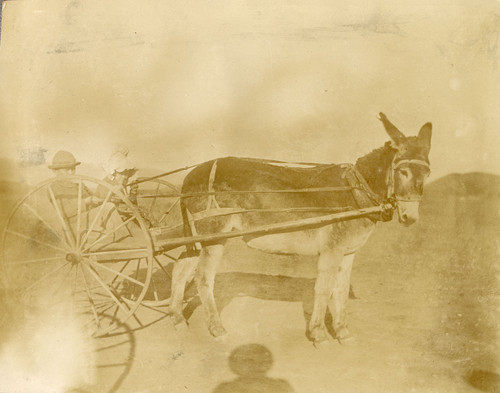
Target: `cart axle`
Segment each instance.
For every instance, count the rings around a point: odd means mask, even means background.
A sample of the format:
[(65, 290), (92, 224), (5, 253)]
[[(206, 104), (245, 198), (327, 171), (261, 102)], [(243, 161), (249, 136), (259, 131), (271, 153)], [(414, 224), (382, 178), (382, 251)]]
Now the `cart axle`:
[(74, 265), (75, 265), (80, 262), (81, 262), (81, 256), (77, 254), (73, 253), (67, 253), (65, 257), (66, 260)]

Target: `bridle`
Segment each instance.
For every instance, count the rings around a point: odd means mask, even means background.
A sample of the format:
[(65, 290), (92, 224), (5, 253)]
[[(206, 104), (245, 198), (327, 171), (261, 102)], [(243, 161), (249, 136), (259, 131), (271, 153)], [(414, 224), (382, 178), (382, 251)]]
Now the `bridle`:
[(393, 160), (391, 166), (388, 171), (387, 181), (386, 182), (388, 187), (387, 190), (387, 200), (393, 200), (397, 202), (401, 201), (406, 202), (420, 202), (423, 196), (409, 197), (405, 197), (399, 196), (395, 194), (395, 188), (394, 181), (395, 173), (399, 166), (403, 164), (412, 164), (424, 166), (430, 170), (430, 166), (429, 163), (423, 160), (415, 159), (403, 159), (396, 162), (397, 155), (395, 155)]

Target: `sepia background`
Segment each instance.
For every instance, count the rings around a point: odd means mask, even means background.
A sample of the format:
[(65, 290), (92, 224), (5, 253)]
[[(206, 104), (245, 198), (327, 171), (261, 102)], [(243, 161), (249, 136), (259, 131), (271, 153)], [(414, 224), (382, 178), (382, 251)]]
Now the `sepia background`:
[(186, 3), (124, 0), (118, 8), (112, 1), (13, 0), (4, 2), (1, 63), (1, 100), (2, 157), (17, 158), (19, 148), (46, 148), (48, 159), (60, 148), (70, 149), (82, 162), (103, 162), (110, 146), (118, 140), (130, 146), (138, 165), (162, 169), (187, 165), (226, 155), (269, 157), (295, 161), (348, 162), (386, 141), (376, 115), (382, 110), (404, 131), (413, 135), (427, 120), (434, 123), (433, 176), (466, 171), (498, 171), (500, 164), (496, 148), (499, 144), (498, 123), (499, 56), (498, 47), (498, 1), (356, 1), (272, 2), (258, 1), (210, 2), (191, 1)]
[(296, 392), (492, 392), (499, 387), (498, 338), (498, 287), (500, 164), (500, 67), (500, 2), (479, 0), (407, 1), (200, 1), (4, 0), (0, 52), (0, 172), (2, 225), (14, 201), (40, 180), (51, 175), (46, 166), (58, 149), (69, 150), (83, 163), (78, 172), (102, 178), (101, 167), (117, 142), (129, 147), (131, 160), (146, 174), (157, 173), (227, 155), (329, 163), (352, 162), (388, 140), (377, 117), (382, 111), (407, 135), (415, 135), (424, 123), (432, 121), (431, 177), (422, 206), (421, 222), (406, 230), (393, 222), (382, 226), (356, 258), (352, 281), (357, 298), (348, 302), (350, 326), (359, 338), (356, 348), (334, 345), (325, 352), (317, 352), (305, 338), (304, 301), (314, 284), (314, 261), (306, 258), (271, 256), (244, 249), (237, 241), (231, 243), (216, 284), (223, 321), (231, 333), (225, 343), (215, 342), (206, 331), (201, 310), (194, 310), (188, 332), (175, 332), (166, 318), (145, 329), (130, 333), (129, 345), (116, 356), (129, 360), (122, 374), (100, 369), (95, 391), (151, 392), (170, 391), (215, 392), (221, 382), (235, 379), (227, 359), (235, 349), (253, 342), (267, 348), (251, 347), (252, 356), (274, 355), (270, 376), (285, 379)]

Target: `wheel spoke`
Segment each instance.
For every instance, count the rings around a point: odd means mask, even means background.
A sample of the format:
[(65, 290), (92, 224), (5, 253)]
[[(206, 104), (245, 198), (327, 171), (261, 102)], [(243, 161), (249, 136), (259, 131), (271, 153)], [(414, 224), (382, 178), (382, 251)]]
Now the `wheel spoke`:
[(133, 216), (131, 217), (122, 223), (111, 232), (109, 232), (105, 234), (101, 237), (99, 238), (90, 245), (83, 249), (83, 251), (87, 251), (91, 249), (94, 245), (100, 242), (106, 238), (112, 235), (122, 228), (135, 219), (135, 217)]
[(114, 311), (113, 314), (113, 320), (116, 320), (117, 319), (118, 309), (119, 311), (119, 306), (116, 306)]
[[(94, 293), (94, 296), (98, 296), (102, 297), (106, 299), (109, 299), (109, 295), (106, 293), (101, 293), (98, 292)], [(102, 287), (100, 284), (99, 287), (95, 287), (93, 288), (94, 290), (102, 288)]]
[(85, 287), (89, 303), (90, 303), (92, 311), (96, 324), (97, 328), (101, 327), (100, 326), (99, 318), (97, 313), (96, 306), (92, 297), (91, 294), (87, 279), (85, 275), (85, 273), (82, 267), (82, 274)]
[[(96, 306), (96, 309), (100, 315), (102, 315), (108, 310), (114, 306), (115, 306), (115, 303), (112, 301), (108, 302), (108, 303), (106, 308), (103, 308), (103, 305), (100, 305)], [(84, 326), (86, 328), (90, 326), (92, 324), (94, 324), (94, 320), (92, 319), (88, 321), (87, 321)], [(95, 330), (97, 330), (101, 327), (96, 327), (98, 328)], [(99, 325), (100, 326), (100, 322)]]
[(18, 232), (7, 229), (6, 232), (34, 242), (51, 248), (66, 253), (70, 250), (64, 249), (46, 242), (41, 241), (31, 237)]
[(66, 263), (52, 270), (43, 276), (37, 281), (24, 290), (27, 292), (31, 290), (34, 287), (39, 284), (50, 276), (56, 273), (60, 270), (66, 266), (70, 264), (70, 262), (66, 262)]
[(165, 274), (165, 275), (171, 279), (172, 279), (171, 274), (168, 272), (166, 270), (163, 266), (158, 260), (155, 256), (154, 258), (153, 258), (156, 263), (161, 269)]
[(173, 209), (180, 201), (180, 198), (177, 198), (175, 201), (162, 216), (158, 224), (160, 224), (165, 220), (168, 215)]
[(104, 210), (105, 205), (107, 204), (111, 196), (113, 190), (109, 190), (108, 193), (105, 198), (93, 221), (90, 226), (83, 239), (79, 249), (81, 249), (87, 240), (90, 234), (93, 230), (98, 220), (101, 216)]
[(101, 314), (103, 314), (108, 310), (114, 306), (115, 306), (115, 303), (113, 301), (109, 301), (105, 303), (104, 302), (100, 304), (99, 305), (100, 310), (99, 310)]
[(81, 220), (81, 213), (82, 193), (83, 183), (82, 185), (82, 180), (80, 178), (78, 185), (79, 185), (78, 192), (78, 202), (77, 213), (76, 236), (76, 248), (79, 249), (80, 235), (79, 237), (80, 232)]
[(133, 314), (133, 318), (134, 318), (141, 328), (145, 327), (144, 326), (142, 322), (140, 320), (136, 314)]
[[(95, 256), (117, 256), (124, 253), (137, 252), (148, 252), (148, 248), (139, 248), (135, 249), (126, 249), (122, 250), (104, 251), (94, 252), (82, 254), (82, 256), (86, 257)], [(134, 259), (136, 258), (131, 258)]]
[(156, 302), (160, 301), (159, 300), (158, 292), (155, 281), (152, 277), (151, 282), (153, 286), (153, 294)]
[(62, 225), (66, 234), (67, 240), (69, 244), (73, 247), (75, 247), (75, 242), (73, 238), (73, 236), (69, 227), (61, 211), (52, 189), (52, 185), (49, 184), (48, 187), (50, 197), (53, 205), (56, 211), (58, 217), (61, 222)]
[(84, 264), (81, 266), (85, 266), (85, 267), (90, 273), (94, 278), (102, 287), (112, 299), (113, 299), (117, 306), (119, 308), (126, 314), (130, 312), (125, 306), (124, 303), (121, 303), (113, 292), (104, 281), (100, 278), (99, 274), (95, 271), (91, 265)]
[(44, 219), (38, 214), (34, 208), (27, 203), (25, 202), (22, 206), (26, 208), (37, 218), (57, 237), (61, 242), (66, 242), (61, 237), (57, 231)]
[[(89, 286), (89, 288), (91, 291), (91, 292), (100, 288), (102, 287), (100, 285), (96, 285), (94, 286)], [(94, 294), (96, 295), (99, 293)], [(81, 291), (80, 289), (79, 293)]]
[[(114, 270), (103, 264), (100, 264), (96, 262), (93, 262), (89, 260), (89, 264), (95, 268), (97, 268), (98, 267), (113, 273), (117, 276), (123, 277), (123, 278), (128, 280), (144, 288), (145, 284), (140, 282), (138, 280), (128, 276), (120, 271)], [(137, 279), (137, 274), (136, 277)]]
[(65, 274), (57, 280), (53, 280), (53, 283), (51, 283), (50, 287), (47, 292), (49, 295), (45, 298), (51, 299), (55, 299), (55, 303), (52, 304), (55, 304), (60, 303), (63, 301), (60, 296), (55, 296), (59, 293), (61, 293), (61, 290), (65, 288), (69, 288), (70, 287), (66, 284), (72, 280), (68, 279), (72, 271), (72, 265), (70, 264), (69, 268)]
[(180, 198), (177, 198), (175, 202), (169, 207), (165, 214), (166, 215), (168, 215), (173, 209), (180, 201)]
[[(147, 309), (152, 310), (165, 316), (169, 316), (172, 314), (168, 312), (160, 309), (156, 306), (148, 304), (141, 303), (141, 307), (143, 307)], [(162, 302), (169, 301), (169, 299), (168, 299), (167, 299)], [(161, 304), (164, 305), (166, 304)], [(162, 319), (164, 318), (163, 316)]]
[(135, 280), (136, 278), (137, 280), (138, 276), (140, 269), (141, 258), (138, 258), (137, 260), (137, 264), (135, 274)]
[(71, 312), (73, 313), (75, 308), (76, 300), (77, 287), (78, 279), (78, 266), (75, 266), (75, 275), (73, 281), (72, 292), (71, 296), (73, 300), (73, 301), (71, 304)]
[(150, 212), (151, 214), (156, 203), (156, 201), (158, 197), (158, 193), (161, 183), (158, 183), (155, 193), (155, 197), (153, 198), (149, 208)]
[(181, 258), (178, 258), (174, 257), (169, 254), (165, 252), (166, 253), (162, 253), (162, 255), (163, 255), (175, 262), (176, 262)]
[[(102, 301), (98, 303), (94, 301), (95, 309), (98, 315), (102, 314), (110, 308), (114, 306), (116, 304), (108, 297), (106, 297), (107, 301)], [(85, 306), (88, 305), (88, 300), (82, 300), (83, 303), (83, 301), (85, 302)], [(89, 308), (85, 307), (86, 311), (87, 310)], [(78, 306), (81, 308), (84, 306)]]
[[(14, 273), (11, 288), (14, 294), (29, 301), (39, 298), (34, 307), (39, 303), (49, 311), (55, 306), (64, 305), (64, 311), (76, 315), (84, 315), (82, 322), (95, 331), (94, 336), (101, 336), (117, 326), (123, 326), (124, 321), (136, 318), (134, 314), (146, 292), (151, 278), (152, 250), (151, 238), (141, 217), (118, 188), (112, 187), (102, 181), (83, 176), (69, 176), (46, 180), (29, 192), (15, 207), (14, 211), (9, 215), (4, 233), (4, 267)], [(89, 205), (86, 198), (94, 187), (93, 182), (106, 189), (98, 204)], [(115, 198), (131, 208), (123, 219), (118, 219)], [(156, 210), (160, 208), (161, 200), (153, 200), (144, 205)], [(59, 183), (68, 185), (69, 189), (62, 195), (63, 190)], [(162, 191), (161, 186), (154, 185), (157, 195)], [(130, 237), (130, 230), (136, 234), (135, 238)], [(119, 238), (126, 238), (123, 242), (115, 241)]]
[[(124, 265), (119, 271), (121, 273), (123, 272), (130, 262), (132, 260), (128, 260)], [(113, 279), (110, 284), (113, 284), (118, 277), (119, 276), (117, 273)]]
[(75, 271), (75, 275), (73, 280), (72, 293), (72, 297), (74, 300), (77, 290), (76, 292), (77, 287), (78, 277), (78, 266), (76, 266)]
[(42, 262), (46, 262), (58, 260), (64, 260), (64, 257), (62, 256), (58, 256), (60, 257), (43, 258), (27, 260), (20, 261), (6, 262), (6, 265), (19, 265), (35, 263)]

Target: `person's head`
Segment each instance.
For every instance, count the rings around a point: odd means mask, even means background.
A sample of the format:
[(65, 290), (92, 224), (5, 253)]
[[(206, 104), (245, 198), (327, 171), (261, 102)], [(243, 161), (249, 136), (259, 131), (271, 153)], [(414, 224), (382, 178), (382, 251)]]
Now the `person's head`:
[(119, 143), (115, 145), (113, 152), (113, 154), (117, 154), (117, 153), (121, 154), (126, 157), (128, 156), (129, 150), (127, 146), (123, 144)]
[(115, 183), (119, 184), (126, 185), (128, 181), (128, 179), (134, 175), (136, 171), (135, 169), (125, 169), (127, 170), (119, 171), (121, 172), (115, 171), (112, 177)]
[(125, 185), (130, 177), (134, 175), (136, 171), (135, 167), (126, 157), (123, 153), (118, 152), (112, 155), (108, 161), (107, 165), (105, 167), (107, 177), (114, 181), (116, 183)]
[(60, 150), (54, 156), (51, 164), (47, 167), (52, 170), (56, 176), (62, 176), (67, 175), (74, 174), (76, 170), (76, 166), (80, 165), (80, 162), (76, 161), (74, 155), (68, 151)]

